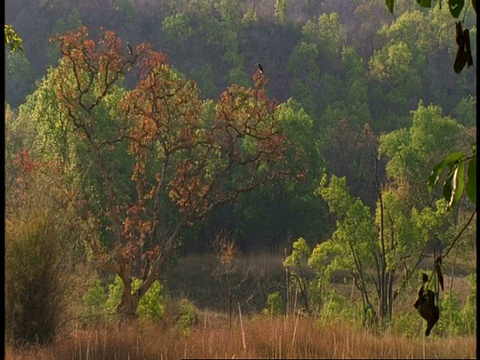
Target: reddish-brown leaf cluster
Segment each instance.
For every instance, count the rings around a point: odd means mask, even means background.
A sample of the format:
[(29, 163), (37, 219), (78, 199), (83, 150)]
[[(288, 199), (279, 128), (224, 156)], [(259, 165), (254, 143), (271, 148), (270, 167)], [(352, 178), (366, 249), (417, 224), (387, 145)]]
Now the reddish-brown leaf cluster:
[[(86, 27), (52, 39), (59, 43), (63, 56), (56, 77), (57, 97), (62, 107), (83, 138), (88, 143), (101, 175), (107, 201), (103, 213), (108, 216), (114, 238), (115, 251), (111, 258), (117, 263), (116, 271), (123, 271), (122, 276), (135, 276), (125, 271), (141, 271), (142, 278), (151, 283), (149, 276), (157, 276), (159, 267), (173, 247), (185, 225), (202, 218), (216, 206), (235, 199), (239, 194), (264, 184), (276, 176), (285, 177), (290, 174), (285, 156), (289, 143), (280, 126), (276, 110), (277, 104), (267, 98), (265, 90), (267, 79), (264, 74), (255, 73), (253, 89), (232, 85), (223, 93), (218, 101), (202, 101), (195, 81), (187, 81), (169, 67), (166, 55), (155, 51), (145, 44), (137, 46), (135, 50), (124, 48), (119, 38), (112, 32), (106, 31), (97, 43), (90, 39)], [(136, 71), (138, 83), (118, 103), (118, 119), (112, 119), (112, 127), (116, 131), (108, 138), (102, 138), (96, 129), (96, 108), (124, 77), (128, 71)], [(133, 197), (120, 196), (114, 182), (116, 167), (104, 157), (120, 142), (128, 142), (130, 156), (134, 159), (131, 175), (135, 193)], [(176, 208), (178, 223), (174, 226), (166, 222), (166, 212)], [(165, 207), (165, 199), (170, 199), (174, 207)], [(149, 266), (134, 266), (132, 262), (145, 263)], [(226, 253), (225, 262), (234, 255)]]

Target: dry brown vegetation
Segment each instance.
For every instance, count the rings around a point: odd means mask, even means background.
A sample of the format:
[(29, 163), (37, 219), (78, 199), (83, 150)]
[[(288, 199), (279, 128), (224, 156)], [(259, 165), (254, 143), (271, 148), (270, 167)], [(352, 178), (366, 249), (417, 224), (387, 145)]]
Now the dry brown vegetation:
[[(254, 278), (243, 285), (235, 299), (234, 318), (231, 326), (218, 289), (219, 284), (210, 276), (215, 264), (213, 256), (193, 256), (182, 258), (179, 264), (168, 275), (166, 279), (174, 299), (181, 298), (191, 299), (195, 304), (196, 324), (186, 331), (179, 327), (177, 314), (168, 310), (161, 321), (141, 321), (124, 325), (105, 321), (99, 326), (90, 325), (84, 328), (79, 324), (68, 323), (72, 327), (57, 336), (54, 342), (44, 347), (25, 348), (21, 350), (6, 349), (6, 359), (14, 360), (97, 359), (147, 359), (216, 358), (459, 358), (476, 358), (476, 337), (446, 337), (432, 336), (427, 338), (417, 335), (424, 333), (425, 322), (417, 315), (414, 326), (417, 330), (412, 339), (388, 329), (382, 334), (376, 334), (340, 319), (328, 323), (320, 320), (312, 320), (291, 315), (277, 317), (259, 316), (260, 308), (265, 306), (265, 295), (285, 282), (282, 257), (265, 254), (243, 256), (239, 260), (239, 270), (253, 269)], [(464, 277), (455, 277), (454, 289), (459, 292), (462, 305), (470, 290)], [(410, 296), (404, 295), (397, 304), (398, 311), (406, 309), (413, 313), (414, 294)], [(338, 291), (350, 295), (351, 285), (336, 284)], [(446, 288), (450, 287), (451, 277), (446, 275)], [(241, 323), (238, 309), (240, 301), (243, 318)], [(252, 294), (255, 299), (248, 303), (245, 299)], [(258, 289), (260, 283), (265, 285)]]
[(75, 330), (69, 335), (58, 339), (47, 347), (14, 352), (10, 349), (6, 349), (6, 360), (79, 359), (152, 359), (211, 358), (446, 358), (476, 358), (476, 338), (431, 339), (427, 338), (410, 340), (394, 335), (375, 335), (348, 325), (339, 323), (327, 324), (302, 318), (285, 317), (271, 318), (244, 318), (242, 323), (239, 316), (231, 327), (217, 319), (214, 313), (205, 312), (196, 327), (185, 333), (177, 329), (163, 327), (157, 323), (134, 323), (122, 326), (109, 323), (104, 326), (85, 331)]

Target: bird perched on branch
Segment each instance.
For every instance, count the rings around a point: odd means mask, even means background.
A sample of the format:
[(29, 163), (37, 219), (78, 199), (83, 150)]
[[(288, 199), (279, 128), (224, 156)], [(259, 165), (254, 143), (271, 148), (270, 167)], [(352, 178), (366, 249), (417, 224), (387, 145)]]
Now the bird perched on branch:
[(130, 55), (133, 55), (133, 50), (129, 42), (127, 42), (128, 51)]
[(264, 70), (262, 65), (260, 63), (256, 63), (257, 68), (260, 73), (263, 74), (264, 74)]

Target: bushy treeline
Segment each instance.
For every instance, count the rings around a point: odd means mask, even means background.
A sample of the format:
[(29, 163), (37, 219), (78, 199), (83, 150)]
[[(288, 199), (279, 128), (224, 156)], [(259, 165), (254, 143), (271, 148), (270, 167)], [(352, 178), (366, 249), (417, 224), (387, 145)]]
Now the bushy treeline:
[[(200, 221), (185, 220), (185, 231), (170, 243), (172, 253), (209, 251), (215, 231), (222, 229), (233, 235), (240, 250), (273, 249), (294, 255), (293, 242), (304, 236), (307, 251), (301, 261), (311, 261), (321, 275), (308, 284), (320, 310), (329, 312), (329, 277), (337, 270), (348, 271), (362, 294), (362, 312), (381, 308), (381, 318), (392, 316), (394, 289), (405, 290), (400, 278), (414, 279), (419, 259), (447, 248), (473, 205), (465, 202), (449, 213), (443, 211), (439, 190), (428, 192), (425, 182), (434, 165), (455, 148), (469, 152), (476, 135), (476, 73), (469, 68), (456, 75), (452, 68), (456, 49), (453, 20), (445, 10), (421, 11), (413, 2), (402, 1), (395, 22), (389, 17), (382, 1), (323, 2), (207, 0), (146, 2), (113, 1), (108, 3), (35, 2), (7, 3), (7, 21), (13, 24), (24, 41), (24, 51), (7, 55), (6, 107), (6, 305), (7, 327), (13, 340), (49, 342), (67, 314), (63, 310), (75, 264), (88, 258), (122, 276), (106, 293), (105, 283), (96, 283), (86, 294), (84, 311), (108, 316), (123, 299), (121, 281), (136, 292), (148, 274), (157, 236), (148, 244), (153, 250), (144, 252), (143, 236), (151, 230), (142, 212), (162, 208), (166, 234), (180, 217), (195, 189), (201, 201), (212, 187), (217, 196), (239, 188), (243, 193), (220, 205)], [(129, 94), (136, 81), (131, 77), (108, 83), (104, 95), (100, 91), (112, 74), (100, 67), (76, 67), (60, 61), (59, 41), (49, 43), (49, 37), (86, 24), (95, 40), (103, 33), (100, 27), (117, 32), (125, 50), (116, 50), (123, 67), (135, 63), (128, 58), (128, 43), (150, 55), (139, 43), (146, 42), (167, 55), (167, 60), (156, 54), (161, 82), (145, 89), (176, 89), (163, 99), (171, 119), (187, 119), (184, 127), (166, 126), (167, 138), (160, 132), (162, 116), (148, 118), (148, 93), (140, 88)], [(285, 176), (265, 177), (265, 184), (245, 192), (240, 185), (248, 179), (242, 169), (232, 176), (200, 186), (201, 181), (223, 171), (223, 163), (249, 163), (233, 157), (234, 151), (249, 155), (258, 149), (256, 140), (244, 141), (251, 131), (262, 131), (266, 117), (279, 126), (289, 146), (273, 138), (257, 155), (273, 154), (263, 163), (255, 163), (254, 175), (267, 173), (277, 149), (299, 176), (293, 180)], [(154, 190), (141, 188), (148, 181), (162, 178), (153, 171), (163, 162), (161, 145), (150, 146), (148, 141), (166, 138), (181, 149), (168, 160), (199, 181), (193, 184), (173, 171), (171, 182), (186, 194), (184, 199), (173, 190), (146, 207), (141, 195), (150, 200)], [(214, 117), (246, 121), (229, 153), (207, 136), (204, 160), (189, 147), (195, 136), (186, 137), (187, 128), (204, 135)], [(139, 295), (138, 313), (143, 316), (162, 317), (161, 289), (154, 286)], [(113, 211), (124, 212), (122, 240), (139, 241), (138, 249), (129, 241), (117, 246), (112, 234)], [(458, 320), (458, 307), (452, 294), (446, 305), (461, 331), (471, 331), (472, 323)], [(268, 299), (267, 312), (280, 312), (277, 295)], [(466, 233), (467, 249), (474, 248), (474, 233)], [(248, 121), (253, 108), (260, 115), (253, 127)], [(88, 39), (83, 54), (88, 64), (91, 46)], [(108, 251), (115, 255), (118, 267), (109, 264)], [(266, 74), (255, 73), (258, 61), (263, 65)], [(191, 314), (189, 305), (184, 303), (187, 321)], [(133, 136), (143, 146), (131, 147)], [(279, 99), (275, 108), (266, 96)], [(376, 288), (378, 301), (368, 297)], [(130, 119), (145, 120), (134, 124), (128, 129)], [(473, 45), (477, 33), (472, 27), (471, 34)], [(476, 23), (468, 12), (465, 21)], [(301, 157), (292, 149), (302, 148)], [(373, 279), (376, 271), (383, 278)], [(84, 248), (86, 238), (92, 246)]]
[[(374, 134), (395, 130), (409, 125), (410, 112), (416, 109), (419, 102), (438, 105), (445, 114), (468, 126), (475, 126), (476, 87), (475, 72), (467, 68), (459, 75), (452, 72), (456, 50), (454, 21), (446, 8), (426, 11), (410, 0), (396, 2), (395, 19), (389, 14), (383, 1), (353, 1), (345, 4), (334, 1), (265, 1), (257, 2), (230, 0), (204, 1), (177, 1), (141, 2), (115, 1), (101, 5), (86, 1), (81, 4), (73, 2), (51, 3), (25, 2), (21, 5), (6, 2), (6, 20), (14, 25), (25, 44), (25, 53), (18, 52), (7, 57), (6, 101), (16, 109), (35, 88), (35, 81), (45, 75), (48, 66), (55, 66), (60, 55), (54, 44), (47, 40), (52, 36), (85, 24), (93, 35), (102, 27), (116, 32), (124, 41), (136, 45), (146, 41), (168, 56), (168, 62), (188, 78), (197, 81), (203, 98), (216, 98), (230, 84), (248, 85), (255, 70), (255, 63), (262, 63), (266, 72), (269, 96), (283, 101), (292, 98), (299, 103), (313, 122), (314, 138), (319, 144), (321, 156), (335, 174), (348, 177), (351, 190), (372, 205), (376, 197), (373, 186), (372, 170), (368, 146), (358, 147), (366, 142), (363, 127), (368, 123)], [(466, 13), (465, 25), (472, 27), (470, 34), (474, 54), (476, 33), (473, 12)]]

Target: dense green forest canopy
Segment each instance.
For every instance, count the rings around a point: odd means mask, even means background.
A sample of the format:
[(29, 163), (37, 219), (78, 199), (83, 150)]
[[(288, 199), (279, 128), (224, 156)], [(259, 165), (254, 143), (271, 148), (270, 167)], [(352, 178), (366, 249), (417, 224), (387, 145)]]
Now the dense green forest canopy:
[[(470, 7), (432, 6), (430, 2), (398, 1), (293, 1), (283, 0), (255, 1), (223, 0), (70, 2), (72, 1), (7, 1), (5, 32), (6, 57), (5, 148), (7, 232), (11, 251), (36, 256), (27, 246), (37, 229), (46, 229), (62, 240), (50, 249), (66, 275), (74, 262), (87, 259), (118, 278), (119, 293), (117, 313), (127, 318), (137, 317), (140, 301), (153, 288), (177, 255), (210, 251), (216, 233), (228, 234), (234, 240), (222, 249), (225, 266), (234, 256), (226, 250), (238, 248), (246, 252), (265, 250), (286, 255), (284, 265), (300, 287), (308, 316), (321, 312), (334, 274), (346, 272), (360, 294), (364, 326), (391, 323), (395, 300), (418, 274), (419, 264), (429, 256), (436, 258), (430, 278), (436, 278), (443, 289), (441, 262), (460, 238), (461, 247), (475, 250), (476, 238), (469, 226), (476, 217), (476, 72), (471, 68), (476, 50), (476, 14)], [(69, 255), (68, 261), (58, 261), (63, 250)], [(18, 265), (10, 255), (12, 269)]]
[[(295, 130), (297, 140), (309, 146), (309, 178), (293, 189), (277, 183), (239, 199), (237, 204), (227, 204), (210, 218), (211, 225), (199, 230), (206, 235), (207, 229), (222, 225), (235, 230), (243, 246), (278, 246), (278, 242), (303, 236), (314, 242), (324, 238), (332, 230), (323, 206), (310, 198), (318, 183), (321, 168), (326, 167), (330, 173), (347, 177), (351, 192), (373, 207), (377, 197), (374, 187), (374, 161), (379, 135), (392, 132), (412, 131), (412, 111), (419, 111), (430, 104), (439, 108), (437, 115), (450, 117), (462, 127), (459, 146), (467, 153), (476, 133), (476, 72), (466, 68), (459, 75), (452, 72), (456, 49), (454, 20), (446, 7), (426, 9), (411, 1), (396, 1), (394, 18), (383, 1), (280, 1), (242, 2), (234, 0), (210, 1), (111, 1), (105, 4), (87, 1), (80, 4), (73, 2), (6, 1), (6, 22), (14, 25), (23, 42), (24, 51), (8, 54), (6, 60), (6, 102), (13, 110), (33, 116), (31, 109), (43, 86), (41, 80), (47, 73), (47, 67), (56, 67), (60, 54), (55, 44), (48, 41), (52, 37), (85, 24), (95, 39), (101, 28), (115, 31), (124, 42), (135, 46), (146, 41), (165, 54), (171, 67), (197, 83), (201, 99), (216, 99), (229, 84), (248, 86), (259, 62), (263, 64), (268, 81), (268, 95), (285, 103), (285, 117), (305, 119), (310, 125), (302, 134)], [(433, 138), (427, 162), (403, 162), (404, 166), (419, 166), (418, 170), (406, 169), (413, 189), (421, 189), (437, 156), (446, 156), (445, 147), (441, 150)], [(382, 145), (379, 149), (392, 160), (381, 159), (377, 171), (382, 181), (398, 180), (392, 173), (398, 148)], [(472, 51), (476, 52), (476, 19), (467, 6), (462, 16), (465, 27), (470, 28)], [(425, 202), (427, 198), (415, 194), (412, 199)], [(422, 148), (420, 157), (425, 157), (428, 148)], [(274, 205), (277, 212), (268, 211)], [(132, 79), (126, 78), (127, 87)]]

